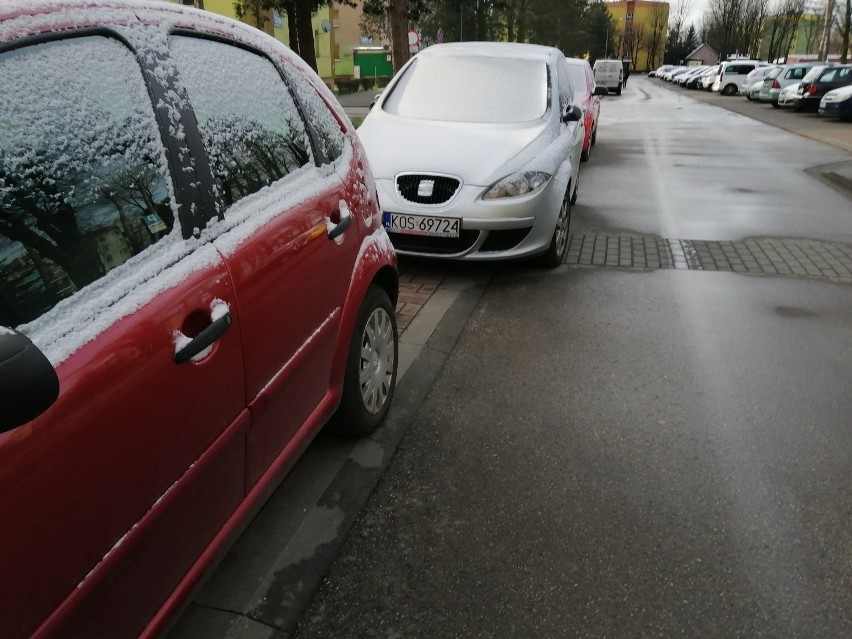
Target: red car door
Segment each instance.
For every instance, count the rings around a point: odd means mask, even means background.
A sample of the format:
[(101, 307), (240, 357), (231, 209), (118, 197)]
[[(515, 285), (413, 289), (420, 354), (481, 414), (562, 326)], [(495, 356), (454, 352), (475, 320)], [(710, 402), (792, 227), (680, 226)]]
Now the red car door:
[[(252, 422), (247, 442), (246, 484), (249, 489), (283, 452), (289, 459), (306, 438), (294, 436), (316, 411), (327, 417), (333, 407), (330, 391), (331, 368), (344, 301), (361, 240), (345, 197), (343, 181), (330, 166), (317, 166), (329, 152), (328, 138), (321, 141), (307, 129), (300, 108), (314, 115), (316, 104), (297, 107), (291, 89), (271, 60), (260, 54), (212, 40), (174, 36), (169, 45), (195, 110), (207, 152), (220, 184), (224, 220), (216, 228), (215, 244), (227, 261), (239, 302), (246, 367), (245, 390)], [(217, 59), (215, 69), (203, 61)], [(337, 138), (344, 137), (338, 125)]]
[[(16, 328), (44, 352), (57, 371), (61, 391), (55, 404), (35, 420), (0, 435), (0, 521), (5, 522), (0, 553), (0, 634), (7, 639), (54, 636), (90, 638), (136, 636), (242, 499), (247, 422), (241, 329), (234, 286), (225, 263), (211, 244), (183, 239), (175, 204), (180, 192), (170, 176), (181, 173), (166, 164), (168, 157), (139, 61), (120, 40), (102, 35), (88, 35), (0, 52), (0, 123), (0, 299), (0, 325)], [(180, 349), (216, 320), (227, 330), (193, 359), (181, 360)]]

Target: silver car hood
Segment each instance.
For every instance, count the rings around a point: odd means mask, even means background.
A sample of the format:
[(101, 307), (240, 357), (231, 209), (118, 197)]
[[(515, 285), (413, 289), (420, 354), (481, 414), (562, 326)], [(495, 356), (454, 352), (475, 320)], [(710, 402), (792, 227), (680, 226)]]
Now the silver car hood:
[[(550, 111), (540, 120), (516, 124), (483, 124), (414, 120), (376, 111), (367, 117), (357, 131), (365, 149), (372, 170), (376, 179), (391, 179), (403, 172), (441, 173), (460, 177), (465, 184), (486, 187), (513, 172), (537, 163), (535, 157), (553, 143), (559, 132), (553, 125)], [(542, 167), (552, 173), (556, 167)]]

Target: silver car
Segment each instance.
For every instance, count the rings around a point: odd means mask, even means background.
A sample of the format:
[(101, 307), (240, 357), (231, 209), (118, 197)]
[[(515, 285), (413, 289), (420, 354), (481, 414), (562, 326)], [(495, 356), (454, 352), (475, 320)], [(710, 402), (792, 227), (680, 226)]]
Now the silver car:
[(774, 107), (780, 107), (778, 102), (781, 90), (790, 85), (794, 84), (798, 85), (812, 67), (816, 66), (816, 62), (792, 64), (774, 68), (764, 79), (763, 83), (758, 96), (758, 100), (765, 102), (769, 102)]
[(584, 135), (583, 112), (572, 89), (564, 56), (558, 49), (526, 43), (468, 43), (434, 44), (412, 58), (383, 93), (358, 130), (377, 183), (384, 224), (398, 253), (466, 260), (492, 260), (540, 255), (547, 266), (558, 266), (567, 254), (570, 207), (577, 198), (580, 160)]
[(777, 101), (772, 104), (780, 108), (791, 108), (794, 106), (797, 95), (800, 89), (800, 83), (795, 83), (787, 86), (780, 90)]

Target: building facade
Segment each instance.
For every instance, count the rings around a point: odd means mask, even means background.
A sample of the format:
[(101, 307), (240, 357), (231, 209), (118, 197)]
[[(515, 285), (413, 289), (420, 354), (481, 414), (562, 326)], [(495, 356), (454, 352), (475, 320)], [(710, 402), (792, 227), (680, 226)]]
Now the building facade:
[(670, 3), (651, 0), (616, 0), (611, 2), (606, 2), (606, 7), (611, 14), (614, 25), (613, 37), (609, 39), (608, 56), (629, 61), (631, 70), (646, 71), (658, 68), (662, 63), (665, 47)]
[(819, 15), (806, 13), (798, 17), (796, 24), (792, 25), (782, 16), (769, 16), (764, 20), (760, 48), (760, 58), (765, 60), (780, 61), (792, 56), (807, 54), (816, 54), (819, 49), (823, 28), (823, 17)]

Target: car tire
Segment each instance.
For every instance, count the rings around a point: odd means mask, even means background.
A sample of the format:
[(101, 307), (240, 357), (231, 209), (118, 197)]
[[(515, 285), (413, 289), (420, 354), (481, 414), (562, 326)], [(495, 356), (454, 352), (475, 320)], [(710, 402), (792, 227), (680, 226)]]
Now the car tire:
[(615, 94), (616, 96), (620, 96), (622, 92), (621, 86), (615, 90)]
[(773, 108), (780, 108), (780, 106), (777, 100), (773, 101), (770, 102), (770, 103)]
[(721, 94), (725, 96), (731, 96), (737, 94), (737, 89), (736, 85), (732, 84), (728, 84), (721, 90)]
[(590, 159), (591, 147), (592, 143), (591, 142), (591, 137), (590, 140), (588, 148), (582, 150), (581, 153), (580, 158), (581, 162), (586, 162)]
[(550, 246), (542, 256), (541, 261), (543, 266), (547, 268), (555, 268), (564, 262), (567, 253), (570, 236), (569, 231), (571, 212), (571, 201), (572, 197), (576, 199), (577, 190), (575, 187), (573, 196), (570, 197), (567, 190), (561, 204)]
[(391, 404), (397, 377), (398, 349), (398, 332), (394, 308), (386, 292), (377, 286), (370, 286), (360, 309), (349, 350), (345, 372), (341, 403), (331, 423), (332, 430), (347, 436), (362, 437), (373, 433), (383, 422)]
[(597, 124), (596, 124), (594, 129), (593, 130), (590, 140), (590, 145), (593, 146), (596, 144)]

